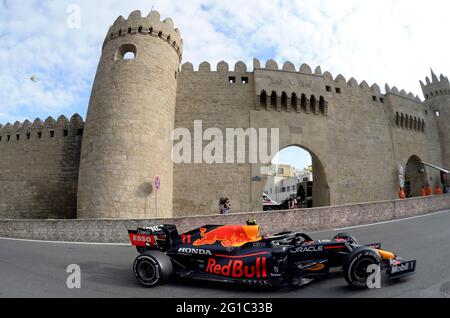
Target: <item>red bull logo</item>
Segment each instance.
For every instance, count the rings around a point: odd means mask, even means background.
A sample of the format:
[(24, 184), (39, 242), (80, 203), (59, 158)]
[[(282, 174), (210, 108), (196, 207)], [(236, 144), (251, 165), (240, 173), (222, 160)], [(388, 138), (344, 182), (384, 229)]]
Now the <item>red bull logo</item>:
[(221, 242), (223, 247), (239, 247), (249, 242), (256, 242), (261, 240), (261, 237), (259, 237), (259, 226), (251, 226), (231, 225), (219, 227), (208, 232), (205, 228), (200, 228), (200, 234), (202, 238), (197, 240), (193, 244), (194, 246), (211, 245), (217, 242)]
[(267, 261), (266, 257), (257, 257), (254, 265), (247, 265), (241, 260), (231, 260), (226, 264), (223, 265), (218, 263), (215, 259), (212, 258), (208, 259), (206, 270), (207, 273), (218, 275), (226, 277), (239, 278), (263, 278), (267, 277)]

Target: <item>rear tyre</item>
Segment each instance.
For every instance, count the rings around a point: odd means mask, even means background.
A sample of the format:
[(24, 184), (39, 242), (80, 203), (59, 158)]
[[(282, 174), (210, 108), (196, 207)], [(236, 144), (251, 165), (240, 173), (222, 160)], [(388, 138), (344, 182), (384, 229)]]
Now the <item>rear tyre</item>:
[(341, 239), (346, 240), (346, 241), (354, 244), (358, 244), (357, 241), (357, 239), (355, 237), (348, 233), (340, 233), (333, 237), (333, 240)]
[(343, 271), (345, 280), (351, 287), (362, 289), (367, 287), (369, 276), (373, 273), (369, 270), (369, 266), (373, 265), (381, 267), (381, 258), (377, 251), (372, 248), (368, 247), (361, 247), (353, 250), (349, 255), (344, 265)]
[(137, 257), (134, 262), (133, 267), (134, 274), (139, 284), (144, 287), (149, 288), (157, 286), (165, 283), (173, 273), (173, 265), (171, 259), (165, 254), (159, 251), (146, 251)]

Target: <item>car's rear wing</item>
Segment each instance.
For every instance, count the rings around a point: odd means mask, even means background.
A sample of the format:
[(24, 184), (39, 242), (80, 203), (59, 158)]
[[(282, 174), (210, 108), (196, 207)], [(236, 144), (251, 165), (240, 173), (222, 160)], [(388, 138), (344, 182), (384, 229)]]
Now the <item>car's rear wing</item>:
[(179, 239), (179, 235), (177, 229), (175, 225), (160, 225), (156, 226), (141, 228), (134, 230), (128, 230), (129, 237), (132, 245), (138, 247), (150, 249), (167, 250), (172, 246), (173, 241)]

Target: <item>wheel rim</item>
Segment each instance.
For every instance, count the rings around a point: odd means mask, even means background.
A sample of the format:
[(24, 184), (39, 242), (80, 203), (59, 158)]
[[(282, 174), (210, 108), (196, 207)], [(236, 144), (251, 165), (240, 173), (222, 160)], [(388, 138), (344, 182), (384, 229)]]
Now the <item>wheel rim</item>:
[(149, 283), (154, 282), (156, 279), (156, 269), (154, 265), (148, 261), (143, 260), (139, 263), (138, 267), (138, 271), (139, 275), (144, 282)]
[(365, 258), (360, 260), (355, 264), (354, 271), (355, 278), (359, 281), (366, 281), (368, 278), (370, 274), (367, 271), (368, 266), (375, 264), (373, 260), (368, 258)]

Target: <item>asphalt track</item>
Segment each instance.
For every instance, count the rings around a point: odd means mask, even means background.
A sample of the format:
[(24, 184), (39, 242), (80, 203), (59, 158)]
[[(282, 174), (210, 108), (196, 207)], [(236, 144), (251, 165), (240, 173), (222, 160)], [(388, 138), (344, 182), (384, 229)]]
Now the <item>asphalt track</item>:
[[(348, 287), (341, 275), (337, 274), (330, 278), (299, 289), (293, 288), (259, 289), (214, 283), (183, 280), (172, 280), (168, 284), (152, 289), (145, 289), (137, 286), (131, 270), (132, 263), (137, 254), (133, 247), (121, 245), (92, 245), (40, 242), (0, 239), (0, 297), (133, 297), (165, 297), (172, 298), (217, 297), (227, 299), (237, 297), (297, 297), (301, 298), (318, 297), (450, 297), (450, 211), (444, 211), (427, 216), (354, 228), (345, 230), (356, 236), (361, 243), (382, 242), (385, 249), (392, 250), (407, 259), (418, 259), (417, 274), (394, 284), (383, 279), (381, 289), (357, 291)], [(67, 276), (66, 269), (69, 264), (78, 264), (81, 269), (81, 289), (68, 289), (66, 285)], [(311, 233), (314, 239), (331, 238), (337, 231)]]

